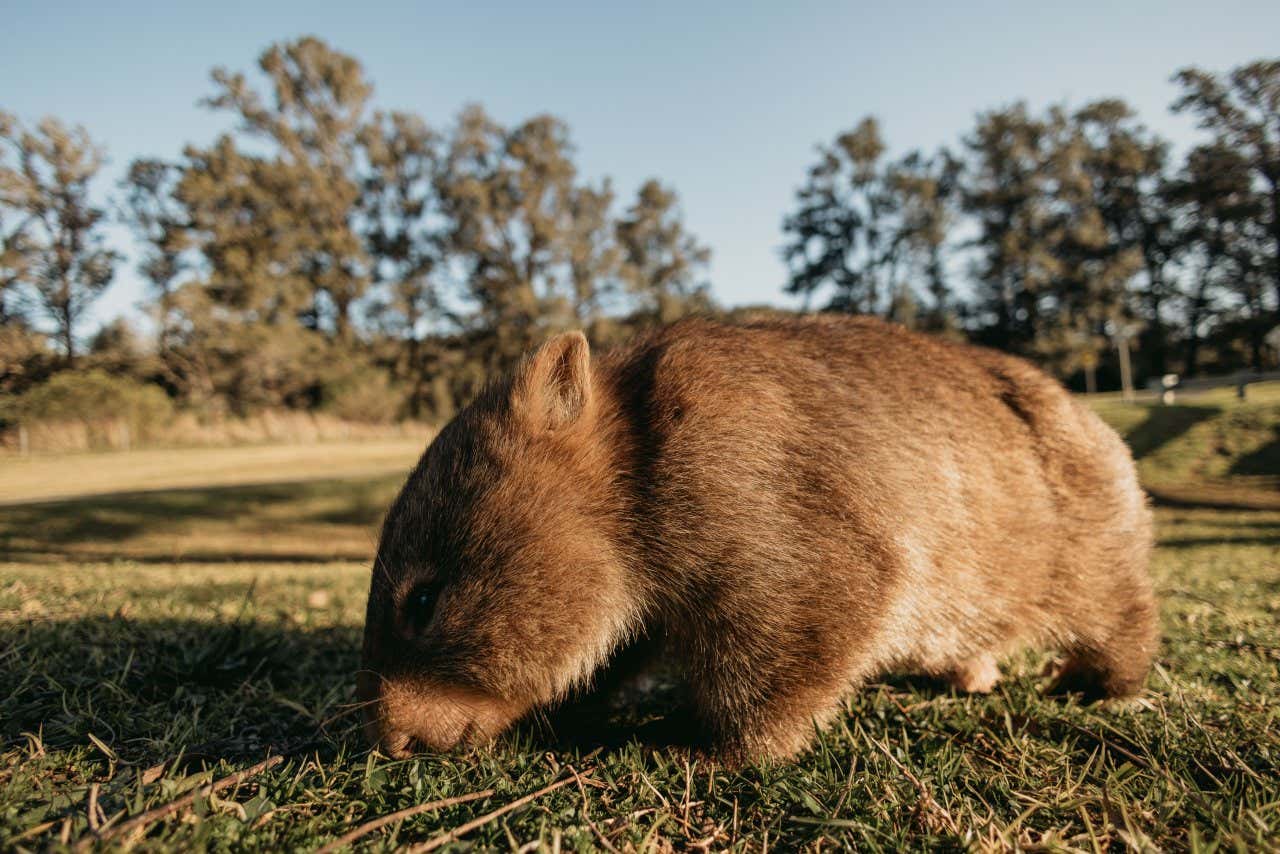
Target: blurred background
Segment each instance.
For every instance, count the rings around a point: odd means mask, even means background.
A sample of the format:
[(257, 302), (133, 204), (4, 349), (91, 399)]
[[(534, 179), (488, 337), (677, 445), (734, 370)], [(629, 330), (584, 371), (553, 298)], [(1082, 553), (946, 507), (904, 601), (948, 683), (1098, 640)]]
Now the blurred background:
[(305, 6), (9, 5), (0, 56), (0, 440), (8, 453), (378, 433), (447, 419), (491, 375), (550, 333), (576, 326), (600, 346), (689, 313), (858, 312), (1025, 355), (1082, 392), (1147, 391), (1161, 384), (1233, 385), (1275, 371), (1280, 340), (1280, 63), (1271, 49), (1280, 14), (1274, 4), (1082, 4), (1067, 12), (936, 5), (890, 11), (838, 4), (736, 6), (733, 13), (672, 3), (620, 10), (575, 3), (505, 9), (416, 4), (321, 10)]
[[(306, 850), (414, 813), (368, 840), (371, 851), (453, 833), (495, 805), (478, 801), (423, 814), (433, 800), (492, 789), (505, 804), (576, 768), (601, 774), (478, 828), (461, 842), (492, 850), (625, 850), (1274, 850), (1278, 838), (1280, 618), (1280, 2), (840, 3), (83, 3), (4, 0), (0, 4), (0, 780), (0, 851), (142, 844), (163, 850)], [(848, 713), (800, 763), (738, 773), (647, 746), (549, 754), (536, 726), (488, 752), (391, 763), (365, 751), (352, 689), (380, 520), (432, 435), (491, 376), (554, 331), (582, 327), (598, 347), (694, 312), (735, 318), (798, 312), (870, 313), (922, 331), (1017, 352), (1055, 374), (1125, 438), (1154, 507), (1158, 543), (1152, 561), (1165, 641), (1144, 697), (1121, 710), (1043, 697), (1043, 656), (1014, 657), (998, 692), (969, 696), (890, 677), (849, 699)]]

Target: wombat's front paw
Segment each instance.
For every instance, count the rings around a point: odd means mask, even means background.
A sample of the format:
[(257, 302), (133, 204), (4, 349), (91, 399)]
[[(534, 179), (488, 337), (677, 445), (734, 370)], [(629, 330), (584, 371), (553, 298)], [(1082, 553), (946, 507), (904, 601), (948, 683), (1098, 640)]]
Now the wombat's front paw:
[(958, 690), (970, 693), (990, 693), (1002, 677), (995, 657), (990, 654), (983, 654), (954, 668), (947, 676), (947, 681)]

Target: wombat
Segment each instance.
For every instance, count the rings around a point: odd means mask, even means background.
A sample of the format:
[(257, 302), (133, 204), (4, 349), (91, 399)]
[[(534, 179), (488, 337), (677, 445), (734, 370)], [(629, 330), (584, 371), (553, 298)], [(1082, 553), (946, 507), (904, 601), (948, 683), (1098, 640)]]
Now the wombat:
[(1064, 651), (1063, 687), (1102, 698), (1139, 691), (1157, 644), (1156, 612), (1148, 570), (1151, 518), (1130, 455), (1116, 434), (1054, 381), (1017, 357), (920, 335), (870, 318), (810, 318), (729, 324), (700, 319), (683, 321), (597, 355), (580, 332), (556, 336), (485, 390), (432, 441), (385, 518), (370, 590), (359, 688), (370, 738), (391, 756), (481, 742), (593, 680), (623, 645), (640, 636), (656, 640), (687, 683), (690, 707), (712, 754), (730, 762), (789, 757), (806, 747), (818, 727), (836, 715), (842, 695), (880, 673), (940, 676), (965, 691), (989, 691), (999, 677), (998, 659), (1030, 644)]

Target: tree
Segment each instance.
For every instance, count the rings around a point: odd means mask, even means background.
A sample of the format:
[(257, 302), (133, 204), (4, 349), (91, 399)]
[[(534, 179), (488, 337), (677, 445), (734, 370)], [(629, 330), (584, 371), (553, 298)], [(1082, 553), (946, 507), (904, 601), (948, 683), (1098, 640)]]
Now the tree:
[(1201, 127), (1210, 131), (1217, 142), (1236, 151), (1260, 185), (1265, 204), (1259, 212), (1259, 220), (1269, 237), (1270, 249), (1267, 257), (1259, 260), (1272, 283), (1274, 309), (1280, 316), (1280, 59), (1256, 61), (1236, 68), (1224, 77), (1195, 68), (1186, 68), (1177, 73), (1173, 79), (1183, 88), (1183, 95), (1172, 105), (1175, 112), (1192, 112), (1199, 117)]
[(168, 351), (176, 322), (174, 296), (179, 278), (189, 267), (184, 255), (191, 244), (190, 225), (187, 210), (176, 196), (180, 170), (176, 165), (153, 159), (140, 159), (133, 162), (122, 185), (124, 193), (124, 218), (133, 228), (144, 247), (138, 270), (150, 284), (156, 303), (159, 353), (163, 359)]
[(612, 209), (615, 194), (607, 179), (598, 188), (587, 185), (573, 187), (569, 197), (568, 265), (573, 295), (573, 308), (576, 321), (595, 340), (599, 340), (599, 328), (606, 310), (606, 301), (615, 296), (622, 251), (616, 238)]
[(360, 140), (369, 161), (363, 184), (361, 228), (369, 256), (376, 292), (370, 313), (385, 330), (405, 343), (403, 359), (397, 361), (397, 378), (411, 387), (409, 407), (413, 414), (422, 414), (427, 404), (430, 382), (423, 359), (423, 340), (431, 323), (440, 319), (443, 308), (438, 279), (446, 262), (444, 224), (434, 186), (440, 167), (440, 139), (420, 117), (406, 113), (379, 114), (361, 130)]
[(1136, 122), (1132, 110), (1121, 101), (1106, 98), (1072, 112), (1059, 105), (1033, 116), (1021, 105), (982, 115), (968, 145), (972, 158), (965, 189), (966, 208), (978, 221), (976, 276), (981, 312), (979, 335), (989, 344), (1031, 355), (1067, 374), (1083, 370), (1087, 389), (1096, 388), (1095, 373), (1112, 339), (1127, 350), (1129, 334), (1137, 327), (1133, 297), (1135, 278), (1148, 260), (1157, 294), (1164, 283), (1163, 259), (1144, 256), (1144, 243), (1152, 240), (1161, 224), (1148, 220), (1150, 202), (1158, 190), (1166, 147)]
[[(31, 253), (26, 232), (30, 225), (30, 217), (21, 205), (23, 184), (17, 171), (3, 165), (4, 161), (0, 159), (0, 325), (8, 325), (21, 319), (19, 311), (17, 288), (27, 275), (28, 261)], [(15, 138), (16, 118), (0, 110), (0, 139), (9, 140)]]
[(311, 36), (269, 47), (259, 58), (258, 67), (268, 80), (269, 98), (251, 87), (245, 75), (218, 68), (212, 74), (219, 91), (206, 102), (211, 108), (231, 110), (241, 121), (241, 130), (253, 140), (267, 143), (271, 153), (264, 158), (239, 152), (231, 139), (224, 137), (211, 152), (192, 152), (190, 161), (221, 166), (223, 180), (200, 185), (208, 206), (242, 203), (247, 191), (237, 183), (252, 180), (271, 190), (253, 197), (255, 224), (288, 239), (288, 256), (277, 249), (269, 276), (287, 278), (308, 288), (309, 299), (301, 314), (305, 323), (314, 328), (330, 328), (339, 340), (350, 339), (353, 308), (369, 284), (368, 260), (356, 226), (361, 190), (355, 164), (372, 89), (358, 61)]
[(1247, 293), (1256, 290), (1250, 280), (1256, 281), (1254, 269), (1241, 269), (1240, 264), (1251, 265), (1247, 247), (1251, 223), (1256, 222), (1261, 200), (1253, 190), (1248, 163), (1236, 149), (1218, 141), (1197, 147), (1188, 153), (1185, 164), (1179, 175), (1169, 181), (1164, 192), (1167, 203), (1177, 213), (1174, 224), (1180, 249), (1186, 256), (1187, 290), (1181, 295), (1184, 308), (1183, 331), (1186, 340), (1183, 371), (1190, 375), (1199, 370), (1201, 348), (1213, 326), (1221, 322), (1225, 303), (1233, 291), (1244, 287)]
[(179, 202), (186, 210), (192, 243), (202, 258), (198, 272), (210, 300), (244, 322), (281, 326), (309, 313), (313, 320), (314, 291), (307, 273), (305, 225), (290, 214), (290, 208), (300, 202), (306, 191), (292, 180), (292, 173), (263, 158), (242, 152), (229, 136), (223, 136), (207, 149), (187, 148), (175, 194)]
[(948, 325), (949, 284), (944, 254), (952, 224), (961, 163), (944, 150), (931, 157), (914, 150), (896, 162), (884, 162), (885, 147), (877, 121), (869, 117), (819, 151), (819, 161), (809, 169), (805, 184), (797, 191), (797, 209), (784, 220), (783, 229), (790, 239), (782, 252), (790, 270), (787, 292), (805, 296), (806, 306), (819, 291), (831, 288), (827, 310), (880, 314), (906, 325), (917, 325), (920, 306), (929, 303), (927, 325), (940, 329)]
[(478, 106), (464, 110), (452, 134), (437, 189), (447, 222), (446, 239), (448, 250), (462, 268), (466, 302), (472, 310), (464, 325), (480, 333), (481, 359), (490, 371), (505, 366), (537, 343), (546, 332), (574, 324), (572, 297), (567, 291), (568, 236), (572, 230), (572, 206), (576, 176), (566, 125), (552, 116), (537, 116), (509, 131), (496, 123)]
[[(1095, 281), (1111, 280), (1103, 298), (1112, 336), (1127, 348), (1127, 329), (1141, 327), (1140, 343), (1154, 373), (1165, 374), (1168, 347), (1164, 304), (1173, 296), (1169, 267), (1176, 251), (1162, 194), (1169, 144), (1141, 125), (1131, 107), (1119, 99), (1104, 99), (1087, 104), (1073, 115), (1074, 131), (1081, 143), (1081, 166), (1090, 207), (1096, 212), (1101, 241), (1094, 249), (1095, 268), (1089, 272)], [(1141, 283), (1133, 278), (1141, 273)]]
[(0, 162), (0, 210), (21, 224), (5, 234), (4, 273), (7, 293), (15, 288), (54, 324), (66, 364), (72, 364), (76, 355), (76, 330), (86, 310), (111, 281), (119, 255), (105, 246), (102, 230), (105, 212), (92, 203), (90, 186), (103, 164), (103, 156), (82, 128), (70, 129), (54, 118), (45, 118), (33, 129), (23, 129), (14, 118), (6, 115), (0, 118), (0, 142), (7, 154)]
[[(18, 287), (28, 276), (28, 260), (33, 252), (27, 242), (26, 223), (22, 221), (21, 214), (15, 216), (13, 212), (0, 205), (0, 325), (22, 320), (19, 303)], [(7, 196), (7, 191), (0, 187), (0, 199)], [(0, 180), (4, 180), (4, 175), (0, 172)]]
[(914, 151), (890, 166), (885, 179), (888, 193), (897, 200), (894, 206), (898, 213), (894, 260), (901, 258), (901, 265), (895, 264), (893, 278), (898, 284), (890, 311), (892, 318), (914, 326), (914, 313), (921, 299), (912, 291), (912, 284), (917, 281), (923, 283), (930, 297), (928, 327), (941, 330), (952, 324), (952, 291), (948, 278), (945, 255), (949, 236), (954, 224), (962, 162), (943, 149), (931, 158)]
[(1044, 288), (1038, 313), (1042, 322), (1036, 333), (1035, 349), (1046, 359), (1056, 362), (1065, 373), (1083, 368), (1088, 392), (1096, 389), (1095, 373), (1110, 338), (1127, 340), (1131, 328), (1135, 326), (1130, 298), (1132, 281), (1143, 265), (1132, 226), (1137, 213), (1138, 186), (1148, 167), (1136, 144), (1142, 128), (1129, 126), (1133, 113), (1122, 102), (1104, 99), (1071, 114), (1060, 108), (1051, 109), (1045, 125), (1053, 130), (1046, 148), (1044, 200), (1047, 228), (1041, 233), (1042, 249), (1056, 261)]
[(1028, 353), (1040, 327), (1039, 300), (1059, 267), (1047, 244), (1050, 215), (1046, 205), (1046, 169), (1053, 136), (1060, 131), (1062, 116), (1054, 113), (1044, 119), (1031, 116), (1023, 103), (979, 115), (975, 131), (964, 141), (970, 155), (962, 198), (965, 210), (974, 218), (978, 233), (972, 244), (976, 256), (971, 270), (976, 286), (975, 300), (981, 326), (979, 338), (984, 344), (1016, 352)]
[(783, 231), (790, 238), (782, 253), (790, 271), (786, 292), (804, 296), (807, 304), (817, 291), (829, 286), (835, 289), (828, 308), (852, 312), (876, 312), (882, 310), (885, 293), (883, 273), (889, 262), (885, 221), (891, 204), (881, 180), (881, 161), (885, 148), (876, 119), (867, 116), (852, 130), (838, 135), (833, 145), (819, 148), (819, 161), (809, 169), (805, 184), (797, 191), (797, 210), (784, 219)]
[(638, 299), (641, 313), (664, 324), (692, 310), (708, 306), (707, 287), (700, 277), (710, 259), (710, 251), (704, 247), (686, 230), (680, 213), (676, 193), (654, 180), (648, 180), (639, 189), (636, 199), (616, 225), (615, 231), (621, 254), (620, 274), (628, 292)]

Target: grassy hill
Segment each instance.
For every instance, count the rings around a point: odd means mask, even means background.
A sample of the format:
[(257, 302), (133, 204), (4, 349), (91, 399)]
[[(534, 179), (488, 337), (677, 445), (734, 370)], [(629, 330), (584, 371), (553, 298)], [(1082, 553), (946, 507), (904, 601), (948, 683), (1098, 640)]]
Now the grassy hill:
[(1170, 503), (1210, 503), (1230, 506), (1280, 508), (1280, 382), (1249, 386), (1247, 400), (1238, 401), (1233, 389), (1220, 389), (1167, 406), (1156, 403), (1126, 404), (1112, 397), (1093, 400), (1094, 409), (1125, 438), (1134, 454), (1144, 486), (1158, 499)]

